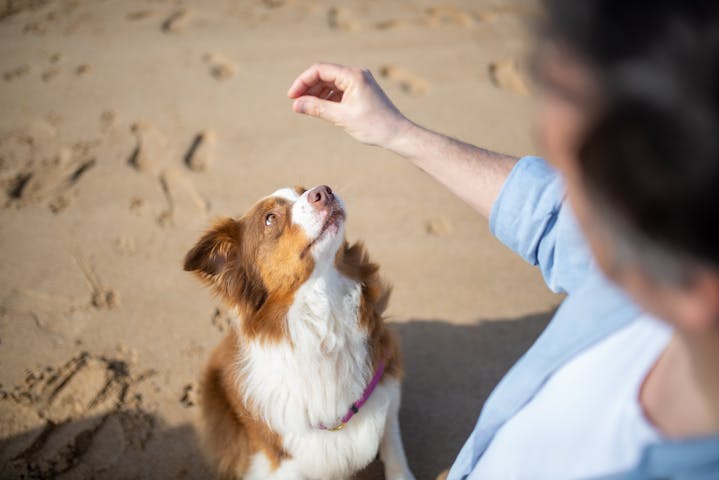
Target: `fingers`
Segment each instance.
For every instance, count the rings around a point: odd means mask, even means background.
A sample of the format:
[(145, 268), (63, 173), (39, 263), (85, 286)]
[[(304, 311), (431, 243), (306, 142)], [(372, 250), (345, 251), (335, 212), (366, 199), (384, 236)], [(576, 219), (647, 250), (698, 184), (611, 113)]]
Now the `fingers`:
[(293, 98), (297, 98), (308, 93), (309, 90), (321, 83), (332, 84), (342, 91), (346, 91), (354, 80), (356, 80), (356, 74), (355, 70), (341, 65), (320, 63), (313, 65), (297, 77), (287, 92), (288, 97)]
[[(306, 95), (298, 98), (293, 102), (293, 111), (324, 119), (334, 123), (338, 122), (340, 113), (338, 109), (340, 104), (332, 99), (323, 99), (313, 96)], [(331, 94), (330, 98), (336, 94)]]
[(329, 84), (325, 82), (320, 82), (307, 89), (302, 95), (308, 95), (323, 98), (322, 93), (329, 89), (334, 87), (334, 84)]

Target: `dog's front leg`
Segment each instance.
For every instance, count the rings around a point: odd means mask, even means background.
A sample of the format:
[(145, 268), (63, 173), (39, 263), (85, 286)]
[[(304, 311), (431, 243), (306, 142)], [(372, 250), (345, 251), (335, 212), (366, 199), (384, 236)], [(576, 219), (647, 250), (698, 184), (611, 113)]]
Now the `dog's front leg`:
[(391, 400), (387, 415), (384, 434), (380, 446), (380, 456), (384, 464), (385, 476), (385, 480), (415, 480), (408, 466), (402, 442), (398, 416), (401, 397), (401, 388), (399, 382), (390, 379), (387, 384), (391, 393)]

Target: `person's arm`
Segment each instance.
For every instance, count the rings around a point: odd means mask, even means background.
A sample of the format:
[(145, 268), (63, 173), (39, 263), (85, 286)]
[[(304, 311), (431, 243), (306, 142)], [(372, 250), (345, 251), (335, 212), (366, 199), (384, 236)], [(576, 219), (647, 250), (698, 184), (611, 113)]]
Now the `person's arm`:
[(404, 156), (426, 171), (490, 220), (490, 229), (502, 242), (530, 263), (540, 268), (549, 287), (555, 291), (571, 292), (592, 270), (591, 256), (570, 212), (564, 205), (564, 187), (558, 174), (539, 157), (525, 157), (520, 160), (463, 143), (417, 126), (402, 115), (376, 83), (369, 71), (327, 64), (313, 66), (301, 74), (291, 86), (288, 95), (294, 99), (293, 109), (297, 112), (319, 117), (332, 122), (363, 143), (381, 146)]
[(341, 127), (353, 137), (363, 143), (383, 147), (408, 159), (435, 178), (480, 213), (488, 218), (494, 204), (509, 173), (517, 162), (517, 158), (476, 147), (426, 129), (415, 124), (401, 114), (381, 89), (369, 71), (332, 64), (315, 64), (297, 77), (287, 93), (294, 100), (293, 107), (294, 111), (324, 119)]

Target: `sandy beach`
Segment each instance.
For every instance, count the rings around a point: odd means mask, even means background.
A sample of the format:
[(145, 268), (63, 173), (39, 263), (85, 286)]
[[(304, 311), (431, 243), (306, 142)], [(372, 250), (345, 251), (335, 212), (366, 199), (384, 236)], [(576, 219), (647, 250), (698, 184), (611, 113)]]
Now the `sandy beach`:
[[(207, 357), (227, 329), (229, 312), (191, 275), (182, 271), (182, 258), (214, 217), (241, 214), (258, 199), (283, 186), (328, 184), (347, 202), (347, 239), (364, 241), (393, 290), (388, 319), (400, 332), (406, 367), (401, 420), (407, 456), (417, 479), (433, 479), (452, 463), (493, 386), (540, 332), (562, 298), (547, 290), (538, 272), (494, 239), (483, 219), (420, 170), (387, 152), (358, 144), (334, 126), (292, 113), (286, 91), (295, 76), (316, 60), (369, 67), (398, 107), (415, 122), (475, 144), (515, 155), (538, 153), (533, 140), (533, 97), (525, 66), (531, 39), (529, 28), (539, 11), (536, 2), (517, 0), (380, 1), (266, 0), (0, 0), (0, 286), (0, 478), (211, 479), (198, 442), (197, 378)], [(383, 479), (377, 461), (361, 477)]]

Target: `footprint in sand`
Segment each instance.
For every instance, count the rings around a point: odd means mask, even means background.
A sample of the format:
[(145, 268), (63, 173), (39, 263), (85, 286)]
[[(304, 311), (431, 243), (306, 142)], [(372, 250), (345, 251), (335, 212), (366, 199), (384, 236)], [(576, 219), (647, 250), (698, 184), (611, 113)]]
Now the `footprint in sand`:
[(474, 27), (481, 19), (471, 13), (450, 5), (441, 5), (443, 6), (428, 7), (425, 11), (426, 18), (424, 23), (428, 26), (433, 27), (437, 27), (445, 25), (458, 25), (462, 27), (469, 28)]
[(96, 272), (93, 266), (79, 255), (73, 255), (73, 258), (85, 277), (91, 295), (90, 300), (90, 305), (96, 309), (112, 309), (117, 308), (120, 304), (119, 294), (115, 289), (111, 288), (105, 287)]
[(125, 18), (130, 21), (138, 21), (153, 16), (155, 12), (149, 9), (142, 10), (138, 10), (130, 12), (126, 14)]
[(202, 59), (209, 67), (209, 73), (216, 81), (224, 81), (230, 79), (236, 75), (237, 71), (237, 66), (223, 55), (214, 53), (210, 53), (203, 55)]
[(185, 408), (189, 408), (197, 405), (198, 389), (197, 384), (193, 382), (184, 386), (180, 402)]
[(186, 215), (193, 215), (193, 212), (198, 212), (205, 216), (209, 211), (209, 202), (198, 193), (192, 180), (187, 174), (176, 167), (170, 167), (162, 172), (159, 176), (159, 182), (166, 201), (166, 209), (161, 212), (157, 219), (157, 223), (162, 227), (168, 227), (173, 226), (176, 222), (183, 223), (190, 220)]
[(327, 11), (327, 24), (330, 29), (349, 32), (356, 32), (361, 30), (361, 23), (355, 18), (355, 14), (348, 10), (336, 7), (330, 7)]
[(153, 418), (143, 405), (142, 396), (137, 393), (145, 381), (155, 375), (155, 371), (135, 372), (131, 361), (124, 358), (108, 358), (81, 352), (61, 366), (50, 366), (27, 372), (25, 382), (1, 393), (0, 400), (0, 436), (5, 439), (0, 455), (0, 478), (54, 478), (63, 474), (73, 477), (91, 478), (113, 465), (127, 449), (141, 450), (153, 432)]
[(503, 89), (516, 94), (525, 95), (529, 94), (529, 86), (521, 72), (518, 62), (511, 60), (502, 60), (504, 61), (493, 62), (488, 65), (488, 75), (492, 84), (499, 88)]
[(221, 333), (223, 333), (231, 328), (233, 320), (231, 313), (223, 306), (217, 306), (213, 311), (211, 315), (211, 322), (214, 327)]
[[(149, 123), (140, 121), (133, 124), (130, 131), (136, 138), (136, 145), (128, 159), (128, 164), (137, 171), (155, 176), (165, 201), (165, 206), (156, 218), (157, 224), (164, 228), (172, 226), (177, 222), (183, 223), (198, 213), (205, 215), (210, 211), (209, 202), (198, 193), (193, 180), (179, 164), (175, 164), (174, 153), (168, 153), (168, 140), (159, 130)], [(214, 133), (205, 129), (194, 136), (189, 148), (181, 159), (185, 168), (198, 172), (207, 169), (213, 157)], [(130, 212), (140, 215), (145, 211), (145, 200), (138, 198), (133, 198), (130, 203)]]
[(86, 64), (79, 64), (75, 69), (75, 74), (80, 77), (82, 77), (88, 75), (91, 71), (91, 69), (90, 65)]
[(23, 26), (23, 34), (29, 34), (37, 36), (44, 36), (47, 32), (47, 25), (37, 21), (29, 22)]
[(445, 236), (450, 235), (453, 231), (453, 226), (451, 222), (447, 218), (443, 217), (439, 217), (430, 219), (425, 222), (425, 230), (427, 234), (435, 236)]
[(468, 28), (473, 28), (478, 24), (489, 19), (488, 15), (482, 12), (476, 12), (463, 10), (451, 5), (441, 5), (427, 8), (418, 17), (410, 18), (389, 19), (377, 22), (374, 25), (375, 30), (383, 31), (386, 30), (391, 30), (403, 27), (415, 26), (435, 28), (446, 26)]
[(3, 79), (7, 82), (11, 82), (15, 80), (19, 79), (25, 76), (30, 72), (31, 68), (28, 64), (24, 64), (6, 71), (3, 74)]
[(221, 81), (226, 80), (231, 78), (235, 75), (236, 71), (236, 67), (232, 64), (228, 62), (219, 62), (212, 65), (210, 69), (210, 73), (212, 77), (216, 80)]
[(179, 33), (186, 28), (191, 18), (191, 10), (184, 8), (180, 8), (174, 12), (164, 20), (161, 26), (162, 33)]
[(544, 13), (540, 3), (530, 2), (524, 2), (520, 4), (497, 5), (492, 8), (486, 14), (492, 18), (501, 16), (506, 17), (521, 17), (525, 16), (530, 17), (539, 17)]
[(41, 75), (41, 78), (43, 82), (49, 82), (55, 79), (61, 72), (60, 68), (55, 67), (51, 67), (43, 71)]
[(123, 234), (116, 238), (115, 245), (116, 249), (121, 255), (126, 256), (130, 256), (134, 255), (137, 251), (136, 242), (133, 236), (127, 234)]
[(130, 128), (131, 133), (135, 136), (136, 141), (136, 145), (128, 160), (128, 164), (137, 171), (148, 173), (158, 170), (159, 165), (165, 161), (168, 142), (166, 138), (158, 129), (148, 122), (139, 121), (132, 124)]
[(117, 126), (118, 118), (117, 112), (111, 109), (107, 109), (102, 112), (99, 119), (99, 128), (101, 133), (106, 134)]
[(428, 90), (428, 85), (425, 80), (411, 72), (402, 68), (391, 65), (385, 65), (380, 67), (379, 72), (380, 76), (389, 80), (395, 84), (402, 91), (412, 96), (420, 96), (425, 94)]
[(285, 5), (286, 1), (284, 0), (262, 0), (263, 5), (267, 7), (272, 9), (279, 8)]
[(374, 29), (382, 31), (387, 30), (391, 30), (405, 26), (411, 24), (408, 21), (400, 19), (389, 19), (385, 20), (379, 21), (374, 24)]
[(96, 165), (94, 150), (99, 142), (80, 142), (69, 145), (64, 145), (58, 142), (54, 128), (47, 126), (46, 130), (12, 132), (4, 137), (0, 136), (0, 184), (5, 192), (6, 197), (5, 208), (13, 206), (18, 208), (48, 200), (51, 211), (58, 213), (70, 203), (71, 195), (79, 181), (87, 175)]
[(184, 160), (185, 165), (191, 170), (197, 172), (201, 172), (206, 171), (213, 159), (215, 140), (215, 135), (213, 131), (207, 130), (198, 133), (194, 138), (191, 145), (185, 155)]
[(129, 206), (129, 211), (134, 214), (140, 216), (143, 214), (146, 209), (146, 202), (141, 198), (136, 196), (130, 199)]

